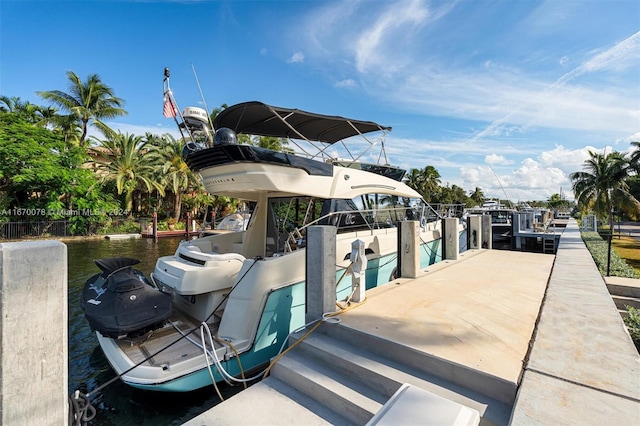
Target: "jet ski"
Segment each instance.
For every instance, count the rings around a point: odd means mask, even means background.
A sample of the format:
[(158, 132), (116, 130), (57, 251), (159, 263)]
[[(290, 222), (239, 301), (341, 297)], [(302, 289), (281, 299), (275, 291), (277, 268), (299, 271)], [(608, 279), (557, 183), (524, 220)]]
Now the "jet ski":
[(134, 338), (142, 336), (165, 325), (172, 312), (172, 296), (168, 293), (163, 292), (151, 284), (141, 271), (132, 268), (140, 260), (122, 257), (98, 259), (94, 261), (102, 272), (93, 276), (86, 281), (82, 294), (81, 306), (91, 327), (92, 331), (97, 331), (105, 337), (117, 338)]

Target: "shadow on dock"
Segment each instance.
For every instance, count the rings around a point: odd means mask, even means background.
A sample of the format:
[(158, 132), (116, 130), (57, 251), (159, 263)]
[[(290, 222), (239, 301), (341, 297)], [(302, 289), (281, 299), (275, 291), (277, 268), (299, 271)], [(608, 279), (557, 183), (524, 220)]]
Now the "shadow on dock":
[[(266, 379), (186, 423), (190, 425), (213, 424), (365, 424), (371, 421), (403, 385), (408, 384), (459, 405), (478, 411), (481, 425), (616, 424), (635, 424), (640, 412), (640, 359), (605, 284), (581, 238), (576, 222), (571, 220), (560, 239), (556, 256), (539, 253), (484, 250), (467, 252), (458, 261), (444, 261), (430, 267), (415, 279), (398, 279), (384, 286), (368, 291), (366, 303), (339, 316), (340, 324), (323, 324), (276, 363)], [(422, 408), (420, 417), (396, 417), (395, 422), (430, 423), (430, 409)], [(292, 343), (301, 338), (302, 332), (292, 337)]]

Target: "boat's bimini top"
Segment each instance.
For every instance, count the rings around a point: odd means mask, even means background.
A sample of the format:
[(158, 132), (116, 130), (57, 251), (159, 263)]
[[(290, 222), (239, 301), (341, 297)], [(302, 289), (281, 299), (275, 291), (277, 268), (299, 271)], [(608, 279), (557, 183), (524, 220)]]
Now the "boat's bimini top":
[(293, 139), (302, 139), (332, 144), (350, 137), (376, 131), (390, 131), (392, 127), (385, 127), (373, 122), (348, 119), (343, 117), (318, 114), (300, 110), (272, 106), (256, 101), (251, 101), (230, 106), (219, 113), (216, 117), (213, 124), (215, 129), (226, 127), (232, 129), (237, 133)]

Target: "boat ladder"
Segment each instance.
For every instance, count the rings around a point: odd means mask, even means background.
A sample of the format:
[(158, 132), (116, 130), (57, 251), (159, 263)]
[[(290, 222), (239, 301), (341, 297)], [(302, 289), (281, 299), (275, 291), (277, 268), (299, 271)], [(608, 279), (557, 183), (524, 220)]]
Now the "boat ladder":
[(545, 234), (543, 238), (543, 253), (548, 254), (555, 254), (556, 251), (555, 234)]

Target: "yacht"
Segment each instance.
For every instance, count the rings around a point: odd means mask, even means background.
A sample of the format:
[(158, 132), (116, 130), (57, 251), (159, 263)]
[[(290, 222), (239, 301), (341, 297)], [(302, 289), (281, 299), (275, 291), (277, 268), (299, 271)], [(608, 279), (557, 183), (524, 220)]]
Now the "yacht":
[[(247, 225), (236, 230), (208, 235), (181, 243), (173, 255), (159, 258), (147, 286), (172, 298), (172, 311), (165, 323), (152, 330), (104, 335), (96, 328), (97, 340), (112, 367), (124, 382), (136, 388), (175, 392), (190, 391), (222, 381), (233, 383), (250, 380), (248, 375), (260, 371), (286, 346), (289, 334), (305, 326), (305, 269), (307, 232), (310, 226), (325, 225), (336, 227), (336, 295), (338, 300), (349, 301), (353, 281), (350, 271), (352, 243), (359, 239), (365, 244), (366, 268), (364, 275), (367, 289), (387, 284), (397, 276), (398, 223), (406, 220), (419, 221), (420, 266), (424, 268), (442, 259), (442, 217), (427, 204), (418, 193), (403, 182), (404, 170), (387, 164), (384, 140), (391, 128), (372, 122), (273, 106), (257, 101), (245, 102), (225, 108), (211, 123), (206, 110), (190, 107), (180, 112), (169, 88), (167, 75), (165, 79), (165, 96), (175, 109), (176, 121), (185, 138), (184, 158), (191, 170), (199, 174), (205, 188), (210, 194), (236, 198), (253, 206)], [(238, 134), (279, 138), (290, 142), (285, 153), (238, 142)], [(93, 279), (92, 286), (100, 291), (100, 280)]]

